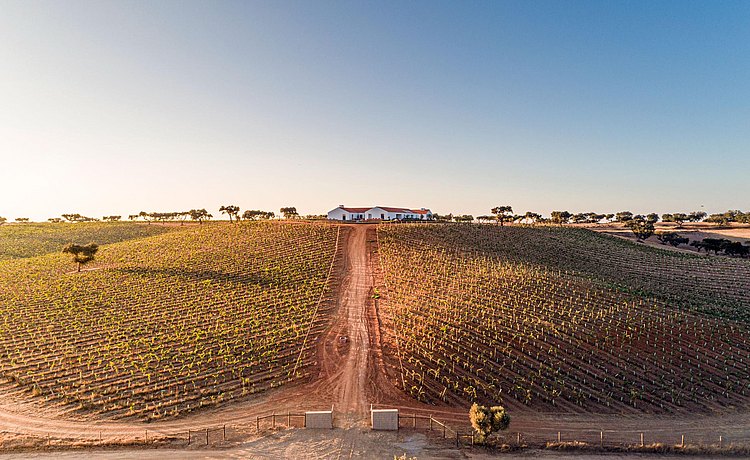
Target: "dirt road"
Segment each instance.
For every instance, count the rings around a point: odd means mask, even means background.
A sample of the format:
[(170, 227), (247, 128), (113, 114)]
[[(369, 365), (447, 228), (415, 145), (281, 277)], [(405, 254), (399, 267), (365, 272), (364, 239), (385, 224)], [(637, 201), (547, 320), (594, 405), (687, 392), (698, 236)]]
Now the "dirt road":
[(352, 226), (349, 231), (342, 282), (338, 298), (338, 304), (333, 323), (324, 341), (322, 368), (320, 387), (333, 395), (333, 403), (338, 410), (353, 419), (365, 414), (367, 406), (366, 393), (366, 385), (369, 372), (370, 336), (366, 314), (366, 309), (371, 297), (373, 281), (366, 246), (366, 226)]

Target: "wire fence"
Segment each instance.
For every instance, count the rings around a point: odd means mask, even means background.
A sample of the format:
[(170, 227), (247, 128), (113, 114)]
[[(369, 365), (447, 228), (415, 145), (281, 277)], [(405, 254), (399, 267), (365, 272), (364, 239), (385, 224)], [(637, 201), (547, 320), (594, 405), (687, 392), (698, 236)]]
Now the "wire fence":
[[(687, 429), (681, 433), (677, 430), (670, 429), (626, 430), (581, 429), (558, 431), (546, 429), (532, 431), (506, 431), (494, 435), (494, 443), (514, 447), (569, 445), (582, 445), (601, 448), (644, 448), (657, 445), (670, 446), (677, 448), (694, 447), (721, 449), (750, 449), (750, 430), (728, 430), (728, 434), (721, 434), (717, 430), (701, 429)], [(429, 415), (399, 413), (399, 428), (426, 431), (444, 439), (454, 441), (457, 446), (478, 444), (479, 438), (470, 426), (453, 428)]]
[[(719, 426), (692, 427), (681, 430), (677, 427), (660, 429), (652, 428), (640, 430), (580, 429), (559, 430), (541, 427), (532, 430), (518, 431), (509, 430), (493, 435), (493, 444), (515, 448), (535, 447), (548, 448), (582, 447), (597, 449), (634, 449), (664, 446), (675, 449), (692, 448), (742, 451), (750, 453), (750, 429), (740, 426), (725, 425)], [(32, 434), (9, 430), (0, 431), (0, 438), (9, 435), (28, 440), (27, 445), (40, 446), (60, 446), (68, 444), (115, 445), (133, 445), (166, 443), (200, 447), (244, 440), (253, 435), (259, 435), (270, 430), (290, 428), (304, 428), (306, 423), (306, 412), (287, 412), (256, 416), (254, 422), (251, 417), (246, 424), (222, 425), (175, 431), (157, 429), (129, 430), (115, 432), (95, 427), (86, 435), (75, 434), (68, 437), (49, 434)], [(457, 447), (479, 444), (479, 438), (468, 424), (459, 426), (449, 424), (430, 415), (398, 412), (398, 429), (403, 430), (419, 430), (452, 443)]]

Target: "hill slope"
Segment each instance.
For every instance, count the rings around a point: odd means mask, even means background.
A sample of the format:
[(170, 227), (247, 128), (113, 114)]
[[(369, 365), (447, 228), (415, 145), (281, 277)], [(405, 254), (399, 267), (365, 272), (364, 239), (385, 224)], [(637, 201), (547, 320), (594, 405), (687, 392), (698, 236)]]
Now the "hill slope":
[[(0, 263), (0, 375), (38, 396), (72, 409), (90, 410), (117, 417), (161, 418), (246, 395), (302, 377), (314, 358), (311, 344), (327, 318), (316, 308), (328, 285), (327, 280), (335, 251), (338, 228), (322, 225), (271, 223), (200, 225), (183, 231), (102, 247), (90, 271), (71, 273), (74, 267), (62, 253)], [(303, 340), (312, 326), (312, 338)]]
[(60, 251), (66, 243), (72, 243), (86, 244), (93, 242), (100, 245), (109, 244), (156, 235), (184, 228), (177, 226), (149, 225), (141, 223), (121, 222), (104, 223), (98, 222), (89, 223), (32, 223), (4, 225), (0, 226), (0, 260), (33, 257)]
[[(745, 261), (689, 257), (643, 247), (586, 231), (563, 229), (502, 228), (470, 225), (403, 225), (379, 227), (378, 232), (387, 293), (386, 326), (396, 332), (403, 366), (406, 390), (423, 401), (467, 404), (472, 401), (503, 404), (518, 409), (576, 412), (677, 412), (687, 410), (712, 411), (747, 405), (750, 394), (750, 346), (747, 342), (748, 324), (715, 316), (746, 316), (750, 265)], [(698, 308), (714, 316), (691, 313)]]

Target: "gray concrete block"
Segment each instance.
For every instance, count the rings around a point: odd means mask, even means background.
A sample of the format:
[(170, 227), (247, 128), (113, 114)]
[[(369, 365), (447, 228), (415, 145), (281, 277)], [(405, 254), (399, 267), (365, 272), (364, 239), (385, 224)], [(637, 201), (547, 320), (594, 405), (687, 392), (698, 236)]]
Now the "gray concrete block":
[(399, 429), (399, 414), (398, 409), (373, 409), (371, 412), (371, 424), (373, 430), (389, 430), (394, 431)]
[(315, 429), (333, 429), (333, 418), (332, 411), (309, 411), (305, 413), (305, 427)]

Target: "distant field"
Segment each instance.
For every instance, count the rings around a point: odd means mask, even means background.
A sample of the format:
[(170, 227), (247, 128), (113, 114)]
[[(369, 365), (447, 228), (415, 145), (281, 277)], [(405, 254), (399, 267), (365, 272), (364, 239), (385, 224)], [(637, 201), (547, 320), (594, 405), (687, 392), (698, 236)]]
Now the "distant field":
[[(173, 415), (254, 393), (302, 377), (313, 360), (314, 339), (327, 320), (324, 314), (315, 315), (317, 302), (327, 289), (327, 278), (333, 258), (338, 228), (328, 225), (269, 223), (195, 225), (184, 230), (102, 247), (87, 272), (71, 273), (75, 267), (66, 255), (60, 254), (0, 262), (0, 376), (65, 409), (99, 412), (111, 417), (131, 416), (150, 420)], [(143, 231), (165, 231), (154, 225), (137, 227)], [(106, 232), (110, 224), (101, 224), (91, 230)], [(311, 340), (303, 342), (312, 320)], [(103, 243), (102, 233), (88, 239)]]
[(694, 410), (706, 412), (747, 406), (750, 398), (750, 344), (748, 340), (750, 313), (750, 261), (701, 257), (660, 250), (579, 229), (501, 227), (476, 225), (421, 225), (379, 226), (380, 253), (387, 290), (387, 306), (383, 311), (387, 327), (396, 328), (406, 390), (418, 400), (464, 404), (474, 401), (547, 411), (619, 413), (637, 411), (667, 413)]
[(182, 227), (176, 226), (150, 225), (142, 223), (118, 222), (106, 223), (93, 222), (89, 223), (33, 223), (0, 225), (0, 260), (32, 257), (59, 251), (68, 243), (87, 244), (93, 242), (100, 245), (120, 242), (165, 233)]

